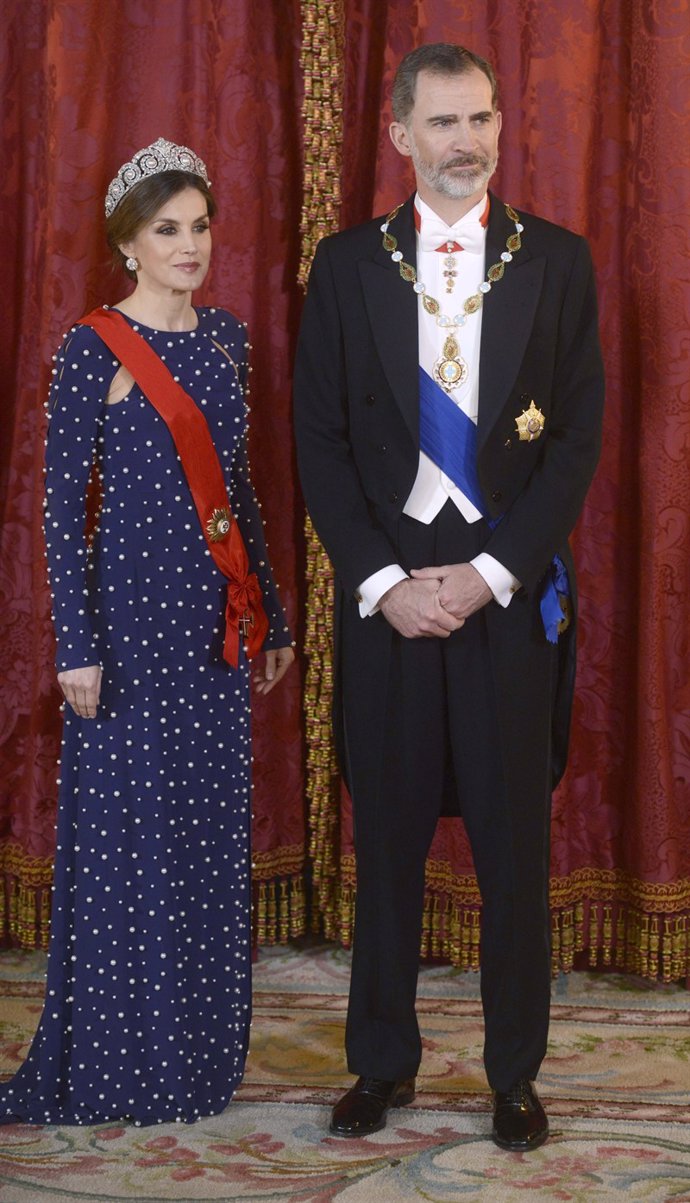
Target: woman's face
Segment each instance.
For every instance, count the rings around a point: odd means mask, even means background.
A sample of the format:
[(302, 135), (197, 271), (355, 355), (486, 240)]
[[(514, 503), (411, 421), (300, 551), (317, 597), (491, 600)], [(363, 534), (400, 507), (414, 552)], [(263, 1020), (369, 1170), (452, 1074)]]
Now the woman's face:
[(138, 261), (137, 282), (158, 293), (179, 293), (190, 292), (199, 287), (207, 274), (210, 261), (212, 241), (206, 200), (202, 193), (193, 187), (188, 187), (171, 197), (137, 233), (133, 239), (119, 248), (127, 256), (134, 256)]

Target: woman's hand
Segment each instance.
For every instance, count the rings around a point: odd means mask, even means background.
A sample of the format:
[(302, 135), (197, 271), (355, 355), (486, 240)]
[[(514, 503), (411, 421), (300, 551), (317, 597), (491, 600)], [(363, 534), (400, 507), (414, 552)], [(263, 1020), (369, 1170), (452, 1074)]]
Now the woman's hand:
[(58, 673), (57, 680), (66, 701), (78, 716), (85, 718), (95, 718), (101, 689), (102, 670), (99, 664), (65, 671)]
[(264, 662), (254, 674), (252, 680), (258, 694), (267, 694), (279, 682), (296, 657), (292, 646), (272, 650), (268, 650), (265, 654)]

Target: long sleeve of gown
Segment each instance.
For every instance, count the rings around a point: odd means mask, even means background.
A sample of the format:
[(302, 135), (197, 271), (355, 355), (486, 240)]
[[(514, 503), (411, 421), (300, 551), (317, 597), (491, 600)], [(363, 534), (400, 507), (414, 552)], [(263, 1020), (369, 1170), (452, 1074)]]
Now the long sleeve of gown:
[[(263, 604), (270, 628), (264, 643), (264, 651), (289, 646), (292, 639), (269, 560), (261, 511), (252, 482), (247, 447), (249, 406), (246, 402), (249, 368), (246, 355), (249, 345), (246, 339), (246, 326), (226, 311), (217, 310), (217, 316), (224, 318), (214, 333), (217, 343), (233, 365), (237, 383), (244, 396), (245, 425), (242, 436), (235, 443), (229, 471), (226, 478), (231, 509), (236, 520), (246, 548), (250, 570), (256, 574), (261, 589)], [(237, 345), (243, 346), (243, 352), (238, 358)]]
[(232, 511), (237, 521), (247, 552), (251, 571), (256, 573), (261, 589), (264, 608), (269, 624), (269, 630), (264, 643), (265, 650), (288, 646), (292, 641), (269, 561), (260, 509), (251, 480), (247, 452), (246, 439), (243, 439), (235, 453), (232, 465), (232, 485), (230, 496)]
[(46, 472), (45, 534), (57, 648), (56, 664), (59, 672), (100, 662), (89, 613), (87, 584), (88, 560), (85, 532), (86, 510), (85, 495), (101, 431), (105, 398), (117, 364), (92, 330), (76, 325), (65, 337), (56, 357), (54, 377), (49, 400), (49, 421), (45, 460)]

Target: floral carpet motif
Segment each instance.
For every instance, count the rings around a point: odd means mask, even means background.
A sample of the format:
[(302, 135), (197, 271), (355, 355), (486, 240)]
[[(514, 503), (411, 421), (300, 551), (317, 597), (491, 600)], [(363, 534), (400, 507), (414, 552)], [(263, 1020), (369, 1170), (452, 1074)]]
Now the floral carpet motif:
[[(5, 1203), (76, 1200), (82, 1203), (158, 1203), (222, 1200), (286, 1203), (475, 1203), (630, 1201), (690, 1203), (690, 1022), (687, 993), (678, 987), (658, 987), (613, 975), (575, 974), (555, 981), (550, 1046), (539, 1088), (550, 1115), (552, 1139), (530, 1155), (505, 1154), (490, 1141), (490, 1103), (481, 1066), (482, 1027), (477, 978), (446, 967), (425, 968), (421, 973), (419, 1013), (425, 1052), (414, 1106), (392, 1112), (386, 1130), (362, 1141), (341, 1141), (326, 1132), (329, 1109), (348, 1080), (342, 1050), (349, 958), (341, 948), (306, 946), (263, 952), (255, 969), (255, 1007), (251, 1049), (246, 1080), (225, 1113), (191, 1126), (64, 1128), (13, 1126), (0, 1130), (0, 1199)], [(35, 954), (0, 953), (0, 1074), (7, 1075), (20, 1063), (41, 1009), (43, 959)]]
[(395, 1115), (384, 1132), (357, 1142), (337, 1140), (324, 1134), (325, 1109), (316, 1105), (233, 1104), (223, 1116), (189, 1127), (165, 1125), (165, 1130), (104, 1127), (97, 1129), (13, 1129), (0, 1159), (1, 1198), (8, 1203), (34, 1203), (64, 1199), (109, 1203), (122, 1200), (245, 1200), (317, 1203), (402, 1203), (408, 1199), (452, 1203), (468, 1200), (496, 1203), (559, 1200), (587, 1203), (596, 1200), (643, 1200), (648, 1203), (690, 1200), (690, 1146), (683, 1126), (618, 1122), (614, 1131), (603, 1121), (572, 1120), (555, 1128), (551, 1139), (543, 1148), (529, 1155), (504, 1154), (489, 1141), (484, 1120), (452, 1112), (432, 1113), (413, 1108)]

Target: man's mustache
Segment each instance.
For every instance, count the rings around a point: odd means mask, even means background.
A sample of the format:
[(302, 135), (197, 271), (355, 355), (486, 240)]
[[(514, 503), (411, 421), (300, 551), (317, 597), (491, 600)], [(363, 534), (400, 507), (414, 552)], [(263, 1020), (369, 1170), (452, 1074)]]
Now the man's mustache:
[(452, 160), (448, 161), (442, 165), (442, 170), (446, 170), (455, 167), (469, 167), (473, 166), (482, 167), (486, 167), (489, 161), (488, 158), (473, 156), (467, 157), (457, 157)]

